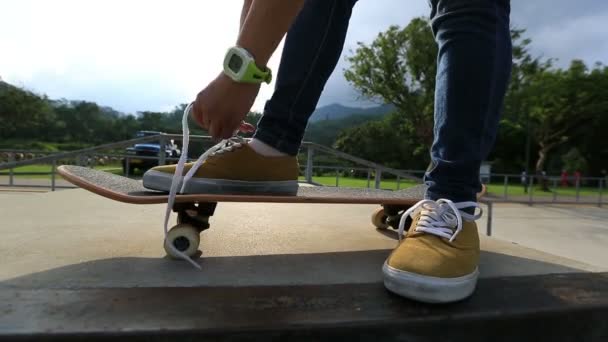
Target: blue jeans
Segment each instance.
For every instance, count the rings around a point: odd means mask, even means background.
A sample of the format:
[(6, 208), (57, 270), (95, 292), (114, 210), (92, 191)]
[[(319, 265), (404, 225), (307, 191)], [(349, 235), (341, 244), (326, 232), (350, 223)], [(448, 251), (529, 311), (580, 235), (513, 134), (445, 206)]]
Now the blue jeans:
[[(480, 164), (489, 154), (494, 143), (503, 101), (511, 71), (511, 40), (509, 26), (510, 0), (430, 0), (431, 12), (431, 27), (438, 46), (435, 104), (434, 142), (431, 147), (431, 163), (423, 179), (428, 186), (427, 199), (447, 198), (457, 202), (475, 200), (475, 195), (481, 188), (479, 177)], [(297, 155), (309, 118), (314, 110), (327, 80), (333, 71), (341, 54), (352, 10), (356, 0), (307, 0), (287, 36), (277, 77), (275, 93), (267, 103), (255, 137), (285, 153)]]

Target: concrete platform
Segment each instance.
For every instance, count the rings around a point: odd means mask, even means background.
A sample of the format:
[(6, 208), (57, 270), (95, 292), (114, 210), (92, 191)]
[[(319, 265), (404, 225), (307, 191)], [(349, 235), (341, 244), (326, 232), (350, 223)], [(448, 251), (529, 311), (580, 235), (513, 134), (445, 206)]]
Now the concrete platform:
[[(137, 333), (150, 337), (161, 330), (174, 337), (216, 334), (224, 330), (236, 339), (244, 331), (264, 331), (272, 336), (281, 336), (286, 330), (304, 339), (315, 331), (301, 315), (307, 313), (316, 317), (320, 306), (329, 310), (328, 322), (338, 319), (341, 323), (332, 327), (349, 327), (357, 322), (378, 328), (393, 322), (401, 306), (406, 318), (432, 313), (433, 319), (418, 323), (440, 322), (446, 311), (436, 311), (420, 304), (399, 300), (383, 291), (381, 280), (381, 265), (396, 243), (394, 232), (380, 233), (371, 226), (370, 213), (377, 207), (366, 205), (253, 204), (221, 203), (211, 221), (211, 228), (202, 234), (202, 272), (185, 263), (168, 259), (162, 247), (163, 205), (130, 205), (107, 200), (79, 189), (40, 194), (0, 194), (0, 300), (0, 339), (37, 337), (58, 338), (113, 338)], [(512, 313), (529, 314), (535, 309), (523, 305), (539, 299), (538, 310), (576, 308), (581, 316), (593, 322), (598, 313), (605, 314), (608, 307), (608, 278), (604, 267), (558, 256), (494, 238), (482, 238), (481, 287), (485, 289), (471, 299), (481, 309), (497, 310), (498, 302), (485, 303), (487, 297), (500, 298), (505, 308), (515, 305), (517, 295), (538, 291), (536, 299), (527, 297)], [(274, 326), (267, 321), (252, 325), (253, 316), (272, 309), (280, 315), (293, 315), (293, 319)], [(374, 303), (375, 313), (348, 321), (357, 310), (346, 303), (354, 298)], [(225, 324), (204, 324), (181, 315), (194, 315), (197, 309), (186, 303), (194, 303), (200, 308), (201, 317), (224, 317)], [(472, 307), (451, 305), (450, 314), (471, 318)], [(261, 304), (238, 308), (234, 299), (259, 298)], [(231, 304), (231, 313), (244, 321), (225, 325), (232, 319), (221, 312), (223, 305)], [(124, 307), (129, 298), (146, 308), (147, 312)], [(331, 298), (345, 300), (343, 308), (339, 302), (315, 302), (315, 298)], [(596, 325), (589, 333), (606, 334), (608, 327)], [(389, 301), (393, 311), (382, 313), (381, 301)], [(155, 298), (156, 311), (144, 304), (151, 295)], [(309, 302), (305, 307), (293, 304), (291, 296)], [(104, 300), (115, 300), (121, 305), (105, 307)], [(127, 318), (143, 314), (135, 324)], [(541, 295), (550, 289), (555, 292), (546, 298)], [(298, 326), (306, 328), (298, 335)]]

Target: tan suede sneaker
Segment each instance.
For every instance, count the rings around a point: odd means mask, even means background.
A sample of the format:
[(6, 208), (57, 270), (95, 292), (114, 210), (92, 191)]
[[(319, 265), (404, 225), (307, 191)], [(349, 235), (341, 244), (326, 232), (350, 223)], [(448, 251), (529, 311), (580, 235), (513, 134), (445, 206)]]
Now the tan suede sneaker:
[[(297, 158), (293, 156), (270, 157), (262, 156), (249, 147), (246, 142), (233, 142), (225, 146), (221, 146), (207, 156), (205, 160), (186, 183), (183, 193), (197, 193), (248, 194), (277, 194), (292, 195), (297, 193), (299, 169)], [(168, 165), (155, 167), (147, 171), (143, 177), (143, 184), (146, 188), (163, 191), (170, 191), (173, 177), (176, 169), (176, 165)], [(181, 188), (184, 177), (195, 163), (187, 163), (179, 180), (179, 187)]]
[[(455, 203), (441, 199), (437, 201), (423, 200), (404, 213), (399, 230), (400, 242), (387, 259), (383, 267), (384, 283), (387, 289), (401, 296), (422, 302), (435, 303), (445, 303), (461, 300), (471, 295), (475, 288), (478, 276), (478, 265), (480, 249), (478, 232), (475, 220), (481, 217), (481, 209), (478, 215), (470, 215), (458, 209), (479, 206), (474, 202)], [(405, 220), (408, 214), (414, 219), (405, 238), (402, 239)]]

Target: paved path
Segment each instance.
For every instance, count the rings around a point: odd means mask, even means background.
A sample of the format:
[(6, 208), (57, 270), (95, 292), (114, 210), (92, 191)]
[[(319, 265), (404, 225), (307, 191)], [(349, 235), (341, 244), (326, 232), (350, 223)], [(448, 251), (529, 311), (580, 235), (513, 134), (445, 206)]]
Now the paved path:
[[(608, 207), (600, 207), (589, 205), (535, 205), (531, 206), (519, 204), (494, 204), (493, 237), (571, 259), (608, 269)], [(485, 227), (485, 216), (480, 223), (480, 227)]]

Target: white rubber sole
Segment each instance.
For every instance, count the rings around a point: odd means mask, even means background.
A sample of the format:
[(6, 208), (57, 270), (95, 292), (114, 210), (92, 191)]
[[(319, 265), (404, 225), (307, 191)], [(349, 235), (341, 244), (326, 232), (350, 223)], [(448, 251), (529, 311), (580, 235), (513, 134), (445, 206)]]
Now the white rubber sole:
[(442, 278), (426, 276), (421, 275), (399, 270), (390, 266), (385, 262), (383, 266), (384, 284), (388, 290), (400, 296), (414, 300), (427, 303), (448, 303), (458, 301), (467, 298), (474, 292), (479, 274), (477, 267), (473, 273), (461, 277), (453, 278)]
[[(188, 181), (184, 190), (184, 194), (197, 194), (201, 193), (210, 194), (257, 194), (296, 195), (298, 188), (298, 180), (288, 181), (264, 181), (260, 182), (199, 178), (193, 178)], [(169, 191), (171, 186), (173, 175), (163, 172), (152, 170), (148, 170), (143, 177), (143, 186), (149, 189), (164, 191)], [(178, 190), (180, 189), (184, 178), (180, 176)]]

